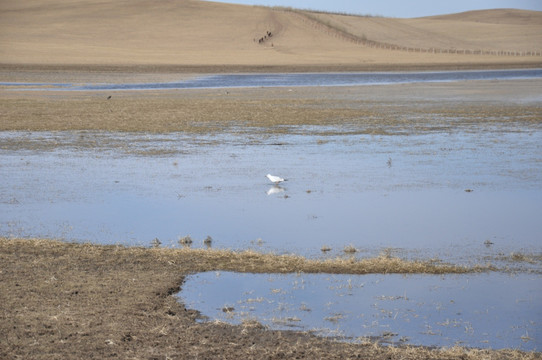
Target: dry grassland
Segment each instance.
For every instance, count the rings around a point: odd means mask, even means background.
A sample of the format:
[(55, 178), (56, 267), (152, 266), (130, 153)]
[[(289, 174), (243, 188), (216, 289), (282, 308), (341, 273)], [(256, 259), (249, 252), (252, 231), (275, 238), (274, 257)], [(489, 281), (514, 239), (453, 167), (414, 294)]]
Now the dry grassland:
[(478, 50), (489, 51), (538, 52), (537, 45), (542, 43), (542, 35), (540, 27), (542, 20), (542, 12), (508, 9), (474, 11), (463, 13), (448, 15), (409, 19), (374, 17), (358, 17), (322, 13), (310, 15), (320, 22), (334, 28), (378, 44), (386, 44), (413, 49), (433, 49), (438, 53), (446, 51), (473, 51)]
[[(3, 265), (0, 271), (0, 357), (8, 359), (23, 358), (41, 359), (62, 358), (66, 359), (87, 358), (160, 359), (264, 358), (335, 359), (353, 358), (374, 359), (540, 359), (542, 354), (512, 350), (480, 350), (455, 347), (448, 349), (432, 349), (417, 347), (387, 347), (372, 343), (342, 343), (313, 336), (309, 334), (286, 331), (271, 331), (254, 321), (235, 326), (218, 323), (199, 323), (195, 321), (199, 314), (186, 308), (171, 295), (180, 290), (185, 276), (194, 272), (212, 270), (261, 271), (302, 271), (304, 259), (267, 256), (251, 253), (232, 253), (227, 251), (151, 249), (64, 243), (50, 240), (21, 240), (0, 238), (0, 260)], [(391, 269), (396, 265), (383, 258), (376, 261)], [(360, 263), (359, 266), (369, 268), (373, 265)]]
[[(279, 67), (283, 69), (339, 69), (344, 66), (353, 69), (379, 69), (425, 67), (435, 66), (448, 68), (467, 67), (541, 66), (542, 22), (540, 12), (504, 10), (459, 14), (454, 16), (413, 19), (396, 19), (333, 15), (294, 11), (285, 9), (235, 5), (192, 0), (171, 1), (133, 0), (24, 0), (0, 2), (0, 64), (28, 65), (145, 66), (149, 69), (162, 66), (185, 66), (206, 67), (212, 71), (267, 68)], [(538, 56), (480, 55), (408, 52), (388, 50), (353, 42), (352, 38), (369, 40), (374, 43), (423, 48), (537, 52)], [(271, 36), (260, 42), (270, 32)]]

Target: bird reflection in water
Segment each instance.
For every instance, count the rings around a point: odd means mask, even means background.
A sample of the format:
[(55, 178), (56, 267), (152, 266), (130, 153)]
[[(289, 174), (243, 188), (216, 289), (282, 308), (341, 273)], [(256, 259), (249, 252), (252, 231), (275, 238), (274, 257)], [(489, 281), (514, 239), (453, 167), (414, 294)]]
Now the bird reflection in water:
[(271, 195), (281, 193), (285, 191), (286, 190), (282, 187), (277, 185), (274, 185), (268, 189), (266, 193), (267, 195)]

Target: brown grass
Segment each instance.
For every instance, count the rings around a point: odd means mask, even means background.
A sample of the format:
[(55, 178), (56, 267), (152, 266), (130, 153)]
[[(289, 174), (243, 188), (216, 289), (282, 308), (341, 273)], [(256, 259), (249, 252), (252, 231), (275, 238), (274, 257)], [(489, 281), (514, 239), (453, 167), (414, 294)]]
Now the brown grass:
[(352, 245), (348, 245), (344, 247), (343, 252), (347, 254), (353, 254), (357, 252), (358, 250)]
[(527, 263), (533, 265), (542, 265), (542, 254), (538, 253), (539, 254), (528, 254), (520, 252), (513, 252), (508, 255), (501, 255), (496, 258), (499, 260), (514, 263)]
[[(344, 34), (350, 34), (378, 41), (402, 46), (515, 50), (524, 49), (541, 51), (534, 44), (540, 43), (542, 28), (538, 12), (526, 12), (519, 22), (494, 24), (478, 20), (489, 18), (484, 13), (450, 18), (398, 19), (376, 18), (316, 13), (310, 15), (331, 26), (324, 26), (295, 12), (262, 7), (246, 6), (190, 0), (157, 3), (149, 0), (26, 0), (14, 2), (5, 1), (0, 3), (0, 40), (1, 62), (5, 64), (109, 65), (143, 65), (152, 67), (157, 65), (212, 66), (219, 71), (222, 66), (322, 66), (427, 65), (498, 64), (540, 66), (542, 56), (491, 56), (402, 52), (374, 48), (354, 43)], [(265, 35), (268, 30), (274, 35), (262, 44), (256, 40)], [(343, 35), (331, 30), (342, 29)], [(505, 14), (499, 18), (508, 19)]]
[(418, 49), (440, 51), (499, 51), (522, 52), (538, 51), (536, 44), (542, 42), (542, 33), (540, 24), (542, 23), (542, 12), (511, 9), (496, 9), (422, 18), (408, 19), (373, 17), (359, 17), (320, 13), (309, 13), (305, 15), (330, 28), (360, 40), (364, 39), (376, 46), (381, 45), (391, 45), (402, 48), (408, 48), (412, 51)]
[[(444, 84), (415, 84), (391, 86), (341, 87), (330, 89), (314, 88), (293, 88), (232, 89), (229, 94), (217, 89), (181, 91), (117, 92), (107, 101), (108, 92), (34, 92), (0, 91), (0, 130), (35, 130), (40, 131), (83, 130), (167, 132), (219, 133), (226, 132), (241, 133), (255, 131), (265, 127), (267, 132), (288, 133), (315, 131), (322, 135), (347, 133), (354, 134), (412, 134), (430, 131), (453, 131), (463, 127), (509, 125), (520, 121), (526, 127), (540, 123), (542, 108), (537, 102), (524, 103), (518, 99), (528, 99), (540, 93), (540, 80), (454, 83)], [(305, 126), (329, 126), (328, 130)], [(96, 146), (96, 144), (86, 144), (82, 138), (80, 146)]]
[(374, 258), (358, 259), (351, 257), (346, 258), (340, 257), (323, 260), (308, 259), (302, 256), (265, 254), (249, 250), (237, 252), (228, 250), (192, 249), (185, 248), (181, 249), (162, 249), (159, 256), (164, 256), (165, 261), (174, 261), (178, 258), (192, 257), (196, 260), (203, 271), (221, 270), (228, 271), (258, 273), (293, 273), (297, 272), (312, 273), (361, 274), (381, 273), (386, 274), (390, 273), (411, 274), (445, 274), (449, 273), (460, 274), (477, 272), (492, 271), (497, 269), (490, 265), (470, 266), (463, 266), (448, 264), (444, 264), (434, 261), (424, 261), (406, 260), (391, 256), (383, 255)]

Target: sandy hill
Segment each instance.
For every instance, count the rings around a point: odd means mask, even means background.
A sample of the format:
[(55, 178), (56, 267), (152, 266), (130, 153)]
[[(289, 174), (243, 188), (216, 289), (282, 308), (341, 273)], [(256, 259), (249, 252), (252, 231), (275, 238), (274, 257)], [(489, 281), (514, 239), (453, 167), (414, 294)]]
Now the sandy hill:
[(422, 18), (407, 19), (372, 17), (358, 17), (329, 14), (314, 14), (319, 21), (330, 24), (351, 34), (377, 42), (412, 48), (435, 49), (442, 51), (462, 49), (466, 50), (539, 52), (542, 48), (542, 12), (507, 9), (499, 10), (472, 11), (463, 13)]
[(473, 22), (493, 24), (522, 25), (529, 25), (534, 26), (542, 24), (542, 12), (536, 11), (531, 11), (515, 9), (493, 9), (489, 10), (470, 11), (455, 14), (451, 14), (428, 17), (425, 19), (445, 20), (458, 21)]
[[(289, 65), (432, 64), (491, 63), (541, 63), (542, 29), (541, 12), (506, 10), (475, 12), (417, 19), (396, 19), (373, 17), (349, 16), (188, 0), (155, 1), (151, 0), (0, 0), (0, 64), (129, 64), (159, 65), (163, 64), (192, 65)], [(494, 55), (478, 55), (449, 53), (458, 49), (494, 51)], [(526, 52), (538, 52), (538, 56), (515, 56)]]

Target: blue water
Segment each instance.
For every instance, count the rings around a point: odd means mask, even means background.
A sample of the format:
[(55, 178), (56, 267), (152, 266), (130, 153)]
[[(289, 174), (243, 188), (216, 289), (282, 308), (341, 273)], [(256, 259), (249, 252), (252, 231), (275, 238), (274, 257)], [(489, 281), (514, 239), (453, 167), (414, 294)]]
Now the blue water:
[[(389, 246), (422, 257), (436, 256), (450, 262), (479, 261), (473, 257), (520, 251), (539, 251), (542, 226), (539, 219), (542, 212), (541, 129), (531, 131), (466, 133), (381, 136), (365, 135), (311, 136), (291, 135), (261, 136), (261, 143), (237, 134), (200, 135), (178, 133), (149, 135), (128, 133), (74, 132), (0, 132), (0, 168), (0, 236), (49, 237), (109, 244), (148, 245), (157, 236), (165, 246), (178, 246), (178, 238), (189, 234), (195, 239), (193, 247), (203, 247), (202, 240), (209, 235), (213, 237), (213, 247), (294, 253), (311, 257), (320, 255), (322, 245), (331, 246), (330, 256), (341, 254), (344, 246), (353, 245), (363, 256)], [(279, 187), (275, 187), (264, 177), (269, 172), (289, 179)], [(87, 149), (78, 147), (81, 136), (92, 139), (95, 145)], [(58, 143), (48, 152), (35, 147)], [(486, 239), (495, 243), (489, 250), (484, 245)], [(168, 152), (160, 156), (152, 156), (167, 148)], [(20, 144), (21, 148), (10, 149), (13, 144)]]
[(258, 87), (288, 87), (311, 86), (350, 86), (429, 82), (446, 82), (472, 80), (503, 80), (537, 78), (542, 78), (542, 69), (526, 69), (524, 70), (457, 71), (421, 72), (374, 72), (352, 73), (299, 73), (257, 74), (226, 74), (203, 76), (188, 80), (181, 81), (125, 84), (89, 84), (79, 85), (52, 83), (26, 83), (0, 82), (0, 86), (25, 86), (27, 90), (42, 89), (49, 85), (51, 90), (105, 91), (126, 90), (156, 90), (179, 89), (218, 88)]
[[(313, 332), (317, 334), (353, 340), (374, 339), (387, 343), (450, 347), (456, 345), (493, 349), (512, 348), (530, 351), (541, 349), (542, 315), (542, 277), (537, 274), (483, 274), (438, 276), (434, 275), (412, 275), (382, 274), (362, 275), (298, 274), (245, 274), (225, 272), (206, 272), (187, 277), (178, 296), (185, 305), (198, 311), (210, 320), (216, 319), (234, 324), (253, 319), (273, 329), (293, 329)], [(224, 306), (233, 310), (227, 312), (223, 311)]]

